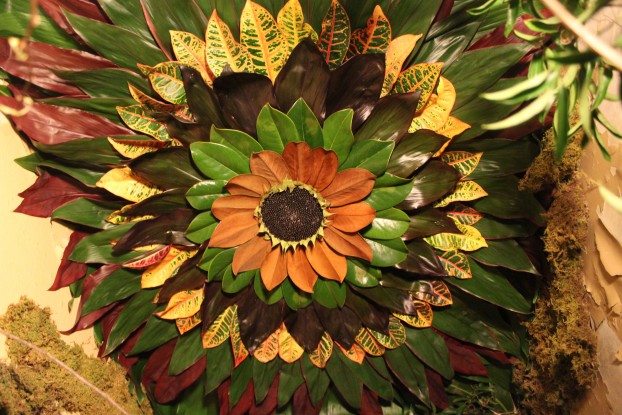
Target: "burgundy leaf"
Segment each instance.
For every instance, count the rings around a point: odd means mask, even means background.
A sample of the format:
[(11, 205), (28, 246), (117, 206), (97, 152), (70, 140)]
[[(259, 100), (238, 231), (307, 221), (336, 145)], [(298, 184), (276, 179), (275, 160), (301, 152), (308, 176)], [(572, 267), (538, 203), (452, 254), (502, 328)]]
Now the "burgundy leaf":
[(105, 355), (106, 348), (110, 333), (118, 318), (123, 308), (123, 304), (117, 304), (112, 310), (112, 311), (104, 316), (101, 323), (102, 331), (104, 340), (101, 345), (98, 352), (98, 357), (101, 358)]
[(362, 393), (361, 407), (360, 412), (359, 410), (360, 415), (382, 415), (383, 413), (382, 408), (379, 402), (378, 395), (372, 391), (365, 387), (364, 386)]
[(468, 346), (452, 338), (444, 336), (446, 344), (449, 350), (451, 365), (456, 372), (468, 375), (483, 376), (487, 376), (488, 372), (481, 359), (475, 351)]
[(86, 233), (75, 231), (71, 234), (68, 244), (65, 249), (53, 284), (49, 289), (51, 292), (70, 285), (84, 276), (87, 270), (87, 264), (75, 262), (68, 259), (70, 255), (79, 241), (89, 234)]
[(77, 36), (72, 27), (67, 20), (63, 12), (63, 9), (77, 15), (104, 22), (109, 22), (103, 12), (99, 7), (96, 1), (88, 0), (38, 0), (41, 7), (59, 26), (69, 34)]
[(60, 206), (79, 198), (87, 198), (93, 200), (101, 200), (104, 198), (99, 194), (93, 193), (80, 185), (75, 181), (54, 176), (44, 170), (32, 186), (19, 194), (24, 199), (21, 203), (14, 211), (37, 217), (50, 217), (53, 211)]
[(443, 20), (451, 15), (451, 11), (454, 5), (454, 0), (444, 0), (441, 4), (439, 9), (432, 23), (433, 24), (434, 24)]
[(276, 331), (281, 324), (288, 310), (283, 300), (271, 305), (262, 302), (256, 295), (243, 295), (238, 303), (238, 317), (240, 329), (240, 336), (242, 341), (249, 352), (253, 353), (255, 349), (261, 345), (266, 338)]
[(149, 387), (150, 384), (156, 382), (163, 374), (167, 372), (177, 340), (176, 338), (169, 341), (163, 345), (155, 349), (149, 358), (142, 374), (142, 383), (145, 387)]
[(341, 308), (327, 308), (314, 301), (313, 305), (318, 316), (325, 330), (328, 332), (332, 339), (347, 348), (351, 347), (362, 325), (361, 320), (354, 311), (347, 307)]
[(218, 387), (217, 391), (218, 395), (218, 399), (220, 410), (220, 415), (228, 415), (232, 412), (229, 407), (229, 393), (231, 381), (231, 378), (229, 377)]
[(129, 356), (132, 349), (141, 335), (143, 331), (144, 327), (134, 332), (123, 344), (123, 346), (119, 350), (118, 361), (126, 370), (129, 374), (131, 367), (140, 359), (136, 356)]
[(260, 405), (251, 407), (249, 415), (258, 415), (271, 414), (275, 412), (278, 403), (277, 399), (278, 395), (278, 383), (280, 377), (276, 376), (273, 381), (266, 397)]
[(447, 396), (441, 375), (425, 366), (425, 373), (428, 385), (429, 393), (430, 398), (434, 405), (441, 409), (446, 409), (449, 405), (448, 396)]
[(318, 415), (322, 408), (322, 402), (318, 403), (318, 405), (314, 407), (309, 396), (306, 384), (303, 383), (296, 391), (293, 398), (293, 413), (303, 415)]
[(157, 380), (154, 392), (156, 400), (160, 403), (169, 403), (178, 397), (180, 393), (192, 385), (201, 375), (205, 373), (206, 365), (206, 357), (204, 356), (186, 370), (175, 376), (169, 375), (168, 370), (165, 370)]
[(252, 379), (248, 384), (244, 392), (238, 401), (233, 407), (230, 411), (231, 415), (244, 415), (248, 413), (250, 409), (254, 406), (254, 385)]

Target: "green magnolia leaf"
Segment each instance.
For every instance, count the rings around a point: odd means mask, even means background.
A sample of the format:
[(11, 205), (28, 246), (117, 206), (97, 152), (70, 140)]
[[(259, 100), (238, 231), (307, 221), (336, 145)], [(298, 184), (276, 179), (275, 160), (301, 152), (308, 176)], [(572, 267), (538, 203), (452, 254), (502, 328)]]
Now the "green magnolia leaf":
[(423, 330), (406, 327), (406, 345), (419, 359), (446, 379), (452, 379), (454, 375), (453, 369), (450, 363), (449, 351), (442, 337), (432, 330)]
[(402, 179), (388, 173), (386, 173), (377, 179), (374, 188), (368, 197), (364, 201), (374, 208), (377, 211), (385, 210), (394, 206), (403, 201), (410, 193), (413, 187), (413, 181)]
[(82, 310), (82, 315), (86, 315), (94, 311), (102, 308), (117, 301), (123, 300), (140, 291), (141, 287), (141, 277), (140, 273), (125, 269), (120, 269), (113, 272), (94, 288), (88, 299), (84, 304)]
[(283, 297), (287, 303), (288, 307), (295, 310), (306, 307), (312, 303), (313, 299), (311, 295), (298, 289), (290, 280), (289, 278), (286, 278), (281, 285)]
[(210, 178), (220, 180), (228, 180), (240, 174), (250, 173), (249, 164), (244, 162), (244, 158), (236, 151), (222, 144), (215, 143), (197, 142), (190, 145), (192, 157), (200, 171)]
[(235, 251), (236, 249), (232, 248), (222, 251), (218, 252), (211, 261), (209, 266), (208, 275), (208, 281), (213, 281), (222, 280), (223, 276), (227, 271), (227, 269), (231, 270), (231, 265)]
[(435, 154), (437, 153), (448, 140), (447, 138), (428, 130), (419, 130), (415, 132), (408, 134), (398, 143), (390, 158), (387, 168), (387, 172), (405, 178), (409, 177), (417, 170), (421, 167)]
[(350, 109), (346, 109), (334, 113), (324, 121), (323, 132), (323, 147), (327, 150), (333, 150), (337, 155), (340, 162), (346, 159), (351, 149), (354, 142), (354, 137), (351, 130), (353, 117), (354, 112)]
[(287, 115), (294, 123), (298, 132), (300, 139), (308, 144), (312, 148), (316, 148), (323, 145), (323, 135), (321, 126), (315, 115), (306, 102), (300, 97), (294, 104), (287, 114)]
[(273, 108), (269, 105), (265, 105), (259, 114), (257, 121), (257, 131), (259, 143), (264, 149), (274, 151), (280, 154), (282, 153), (285, 145), (290, 142), (297, 142), (301, 141), (296, 127), (293, 121), (285, 114)]
[(336, 281), (318, 278), (314, 286), (313, 299), (325, 307), (330, 308), (342, 308), (345, 303), (346, 297), (346, 289), (345, 284), (339, 283)]
[(210, 142), (222, 144), (240, 153), (246, 160), (250, 160), (250, 155), (255, 152), (259, 152), (263, 150), (262, 146), (255, 139), (244, 132), (230, 129), (219, 129), (213, 126), (210, 133)]
[(157, 305), (153, 303), (157, 290), (151, 290), (143, 289), (133, 296), (122, 309), (114, 325), (113, 326), (107, 339), (104, 355), (108, 355), (112, 352), (124, 341), (143, 323), (147, 320), (155, 310)]
[(382, 175), (386, 169), (388, 161), (391, 156), (394, 146), (394, 142), (374, 140), (364, 140), (353, 145), (347, 158), (340, 167), (341, 171), (350, 168), (363, 168), (378, 176)]
[(401, 237), (408, 228), (410, 223), (409, 217), (403, 212), (394, 208), (391, 208), (376, 212), (376, 216), (373, 221), (362, 233), (363, 237), (374, 239), (380, 239), (384, 240), (397, 238)]
[(259, 270), (257, 270), (255, 275), (254, 284), (254, 290), (258, 298), (267, 304), (271, 305), (276, 303), (282, 299), (283, 297), (282, 289), (280, 285), (271, 291), (267, 290), (261, 279), (261, 275)]
[[(159, 346), (178, 336), (178, 330), (174, 321), (160, 319), (158, 316), (153, 316), (148, 319), (137, 341), (130, 353), (131, 356), (137, 355), (154, 349)], [(163, 311), (165, 306), (164, 305), (160, 307)]]
[(120, 204), (107, 202), (95, 201), (83, 198), (79, 198), (63, 205), (56, 209), (51, 215), (51, 219), (58, 220), (65, 220), (77, 224), (99, 229), (107, 229), (112, 227), (113, 225), (105, 220), (114, 212), (122, 207)]
[(204, 242), (210, 238), (219, 222), (213, 215), (211, 212), (202, 212), (193, 219), (185, 233), (185, 237), (191, 241), (200, 244)]
[(295, 392), (302, 383), (306, 382), (301, 372), (300, 362), (295, 362), (288, 364), (283, 364), (279, 373), (279, 381), (277, 397), (277, 403), (280, 408), (290, 401)]
[(346, 280), (353, 285), (364, 288), (378, 286), (378, 280), (381, 276), (381, 271), (373, 267), (369, 267), (364, 263), (356, 259), (348, 258), (348, 270), (346, 276)]
[(205, 271), (209, 271), (211, 264), (217, 255), (226, 250), (222, 248), (206, 248), (202, 257), (199, 263), (199, 268)]
[(483, 217), (482, 219), (473, 225), (487, 240), (494, 239), (501, 239), (527, 237), (533, 235), (538, 228), (536, 225), (528, 221), (522, 220), (497, 220), (490, 217)]
[(176, 376), (198, 361), (201, 357), (205, 356), (206, 350), (203, 348), (201, 340), (201, 329), (196, 328), (180, 337), (175, 346), (169, 367), (167, 372), (172, 376)]
[(227, 267), (224, 273), (222, 280), (222, 288), (223, 292), (231, 294), (238, 293), (249, 285), (254, 279), (256, 272), (254, 271), (248, 271), (244, 272), (234, 275), (231, 267)]
[(215, 200), (227, 194), (225, 190), (226, 180), (207, 180), (198, 183), (191, 187), (186, 194), (186, 198), (192, 207), (198, 210), (206, 210), (210, 209)]
[(373, 255), (372, 259), (370, 263), (374, 266), (385, 267), (394, 265), (403, 261), (407, 258), (408, 251), (404, 243), (400, 238), (396, 238), (387, 240), (379, 240), (369, 239), (365, 238), (366, 242), (370, 245)]
[(498, 266), (511, 269), (517, 271), (530, 273), (536, 275), (540, 275), (524, 251), (516, 241), (512, 240), (504, 240), (502, 241), (488, 241), (488, 248), (472, 252), (470, 256), (477, 261), (483, 264), (491, 266)]
[(304, 354), (301, 359), (302, 370), (304, 378), (309, 391), (309, 397), (313, 405), (317, 405), (323, 399), (330, 384), (330, 379), (326, 371), (319, 368), (312, 363), (308, 354)]

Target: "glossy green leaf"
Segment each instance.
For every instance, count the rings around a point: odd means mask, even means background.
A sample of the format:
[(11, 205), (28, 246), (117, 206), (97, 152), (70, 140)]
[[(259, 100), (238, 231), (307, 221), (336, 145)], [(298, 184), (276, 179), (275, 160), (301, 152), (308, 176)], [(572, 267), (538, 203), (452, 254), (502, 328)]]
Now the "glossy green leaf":
[(135, 223), (125, 224), (87, 236), (78, 243), (69, 258), (71, 260), (76, 262), (93, 263), (122, 263), (140, 255), (142, 253), (131, 251), (120, 255), (114, 252), (111, 242), (119, 239), (133, 227)]
[(306, 307), (312, 303), (313, 297), (309, 294), (300, 290), (293, 284), (289, 278), (286, 278), (281, 285), (283, 297), (285, 300), (289, 308), (295, 310)]
[(210, 209), (215, 200), (227, 194), (225, 190), (226, 180), (206, 180), (196, 184), (190, 188), (186, 194), (186, 198), (192, 207), (198, 210), (205, 210)]
[(349, 283), (362, 288), (373, 287), (378, 285), (378, 281), (381, 276), (381, 271), (376, 268), (367, 266), (364, 262), (352, 258), (348, 258), (348, 270), (346, 275), (346, 279)]
[(120, 204), (107, 202), (95, 201), (83, 198), (79, 198), (63, 205), (56, 209), (51, 215), (51, 219), (58, 220), (63, 220), (97, 229), (107, 229), (112, 227), (113, 225), (105, 220), (114, 212), (122, 207)]
[(308, 354), (304, 354), (301, 359), (301, 362), (303, 374), (309, 393), (309, 397), (313, 405), (317, 405), (323, 399), (330, 384), (330, 379), (325, 370), (323, 370), (314, 365), (311, 361)]
[(114, 24), (135, 33), (145, 40), (152, 41), (152, 36), (144, 16), (142, 7), (140, 2), (129, 2), (122, 0), (99, 0), (99, 5)]
[(423, 44), (417, 58), (417, 62), (443, 62), (445, 66), (450, 66), (466, 50), (481, 24), (481, 18), (466, 24), (462, 25), (429, 40)]
[[(38, 14), (39, 19), (38, 23), (32, 32), (31, 37), (32, 41), (47, 43), (56, 46), (69, 49), (77, 49), (82, 48), (80, 44), (63, 30), (50, 18), (44, 14)], [(21, 38), (25, 36), (27, 31), (29, 21), (31, 17), (29, 8), (25, 8), (23, 11), (11, 10), (15, 6), (16, 2), (8, 2), (9, 8), (6, 13), (0, 13), (0, 20), (3, 24), (0, 28), (0, 37), (17, 37)]]
[(118, 301), (122, 300), (140, 291), (141, 287), (141, 274), (133, 271), (125, 269), (120, 269), (113, 272), (94, 288), (88, 299), (84, 304), (82, 310), (82, 316)]
[(209, 271), (211, 264), (217, 255), (226, 250), (222, 248), (206, 248), (201, 259), (199, 263), (199, 268), (205, 271)]
[(190, 145), (192, 157), (199, 170), (207, 176), (213, 179), (222, 180), (228, 180), (240, 174), (250, 173), (249, 164), (244, 162), (244, 158), (237, 152), (222, 144), (199, 142)]
[(222, 288), (223, 292), (233, 294), (239, 292), (248, 286), (254, 279), (255, 275), (255, 271), (248, 271), (244, 272), (234, 275), (232, 269), (229, 267), (227, 267), (224, 273), (222, 281)]
[(348, 368), (356, 378), (360, 380), (366, 387), (378, 394), (380, 398), (389, 401), (393, 400), (393, 388), (390, 381), (382, 376), (365, 360), (360, 364), (354, 362), (348, 358), (343, 353), (337, 352), (333, 352), (337, 354), (344, 366)]
[(86, 138), (53, 145), (46, 145), (33, 141), (33, 145), (39, 150), (45, 153), (50, 154), (65, 160), (81, 163), (85, 163), (99, 165), (115, 165), (120, 163), (121, 159), (118, 154), (113, 148), (106, 137), (100, 137), (98, 138)]
[(445, 163), (435, 160), (430, 162), (420, 171), (413, 177), (413, 188), (406, 198), (398, 207), (405, 210), (419, 209), (436, 201), (451, 191), (460, 178), (460, 174), (453, 168)]
[(133, 173), (153, 184), (165, 189), (187, 188), (194, 185), (202, 180), (201, 174), (196, 168), (192, 162), (190, 153), (185, 148), (175, 147), (145, 154), (131, 161), (129, 164)]
[(269, 105), (265, 105), (261, 111), (257, 120), (257, 131), (259, 143), (265, 150), (271, 150), (281, 154), (286, 144), (290, 142), (297, 142), (301, 141), (296, 127), (293, 121), (285, 114), (273, 108)]
[(533, 235), (538, 228), (536, 225), (531, 222), (524, 220), (499, 220), (489, 217), (483, 217), (482, 219), (473, 225), (482, 235), (482, 236), (488, 240), (526, 237)]
[(282, 362), (280, 359), (276, 358), (267, 363), (263, 363), (253, 358), (252, 376), (256, 403), (258, 404), (265, 399), (276, 376), (281, 366)]
[(241, 131), (229, 129), (219, 129), (213, 126), (210, 133), (210, 142), (222, 144), (237, 152), (247, 160), (249, 161), (252, 153), (259, 152), (263, 150), (262, 146), (252, 137)]
[(483, 264), (491, 266), (498, 266), (511, 269), (517, 271), (530, 273), (536, 275), (540, 275), (521, 246), (515, 240), (504, 240), (500, 241), (488, 241), (488, 248), (472, 252), (470, 256), (477, 261)]
[(184, 333), (176, 343), (168, 370), (169, 375), (174, 376), (179, 374), (187, 369), (205, 355), (206, 352), (202, 345), (201, 338), (201, 332), (200, 328), (195, 328), (188, 333)]
[(306, 102), (300, 97), (294, 104), (287, 114), (288, 116), (294, 123), (298, 132), (300, 139), (308, 144), (312, 148), (316, 148), (323, 145), (323, 136), (322, 129), (315, 115)]
[(107, 340), (104, 355), (107, 355), (113, 351), (131, 335), (142, 323), (146, 321), (155, 310), (157, 305), (153, 303), (157, 290), (141, 290), (129, 300), (123, 308), (111, 330)]
[(447, 138), (428, 130), (420, 130), (406, 135), (397, 145), (390, 158), (387, 168), (387, 172), (405, 178), (409, 177), (418, 169), (422, 166), (437, 152), (438, 152), (447, 141)]
[(225, 342), (218, 346), (207, 350), (207, 367), (211, 368), (206, 374), (205, 394), (208, 394), (218, 388), (222, 382), (230, 376), (233, 370), (233, 358), (231, 342), (228, 338)]
[(391, 156), (394, 146), (394, 142), (374, 140), (371, 139), (358, 142), (353, 145), (347, 158), (340, 167), (341, 170), (352, 168), (363, 168), (378, 176), (382, 175), (386, 169), (388, 161)]
[(193, 219), (185, 233), (185, 237), (191, 241), (200, 244), (204, 242), (210, 238), (219, 222), (217, 220), (213, 215), (212, 212), (202, 212)]
[[(178, 330), (174, 321), (164, 320), (156, 316), (152, 316), (148, 320), (136, 343), (129, 354), (132, 356), (152, 350), (161, 345), (178, 336)], [(165, 306), (163, 304), (162, 309), (163, 310)]]
[(413, 182), (409, 180), (405, 180), (387, 173), (384, 174), (384, 175), (377, 179), (374, 188), (368, 197), (364, 201), (378, 211), (387, 209), (392, 207), (403, 201), (410, 193), (413, 187)]
[(255, 293), (259, 299), (269, 305), (274, 304), (279, 301), (283, 298), (282, 289), (280, 285), (271, 291), (267, 290), (261, 279), (260, 271), (258, 270), (255, 275), (254, 282), (254, 287)]
[(383, 240), (365, 239), (371, 248), (373, 256), (370, 265), (382, 267), (392, 266), (405, 260), (407, 256), (408, 251), (403, 241), (399, 238), (393, 238), (395, 239)]
[(337, 155), (340, 162), (346, 159), (351, 149), (354, 142), (354, 137), (351, 129), (352, 127), (352, 121), (354, 112), (350, 109), (346, 109), (334, 113), (327, 118), (324, 122), (323, 131), (323, 147), (327, 150), (333, 150)]
[(235, 251), (234, 247), (223, 251), (218, 252), (211, 261), (209, 266), (208, 275), (208, 281), (221, 280), (226, 272), (231, 269), (231, 265)]
[(391, 208), (376, 212), (376, 216), (372, 222), (362, 233), (363, 237), (374, 239), (380, 239), (384, 240), (397, 238), (401, 237), (408, 228), (410, 223), (409, 217), (403, 212), (394, 208)]
[(332, 381), (335, 387), (341, 396), (348, 404), (354, 408), (359, 408), (361, 404), (361, 397), (363, 384), (354, 374), (349, 367), (344, 363), (347, 358), (344, 355), (342, 359), (343, 352), (339, 348), (335, 348), (331, 356), (326, 365), (325, 369)]
[(392, 350), (386, 350), (384, 357), (391, 370), (404, 386), (427, 406), (431, 406), (426, 378), (423, 364), (417, 359), (407, 347), (399, 347)]
[(345, 303), (346, 297), (346, 289), (345, 284), (339, 283), (336, 281), (318, 278), (314, 286), (313, 299), (320, 304), (328, 308), (342, 308)]
[(454, 372), (450, 362), (449, 351), (443, 338), (433, 330), (421, 329), (417, 329), (406, 327), (406, 345), (419, 359), (446, 379), (450, 379), (454, 377)]

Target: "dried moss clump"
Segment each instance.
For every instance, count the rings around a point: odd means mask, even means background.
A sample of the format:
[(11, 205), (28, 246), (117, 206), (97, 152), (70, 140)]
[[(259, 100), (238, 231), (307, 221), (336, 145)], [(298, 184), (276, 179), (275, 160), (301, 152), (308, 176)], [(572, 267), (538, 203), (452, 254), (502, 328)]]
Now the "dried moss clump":
[(523, 180), (523, 187), (535, 191), (554, 186), (554, 200), (547, 213), (547, 227), (542, 238), (546, 251), (551, 272), (543, 281), (539, 299), (536, 305), (534, 318), (526, 324), (530, 345), (530, 360), (528, 364), (518, 363), (514, 376), (514, 382), (522, 395), (520, 405), (523, 412), (531, 414), (568, 414), (594, 382), (597, 368), (596, 357), (596, 336), (590, 325), (590, 318), (584, 285), (582, 252), (587, 234), (588, 224), (588, 213), (585, 201), (586, 185), (577, 172), (578, 164), (581, 156), (580, 137), (574, 138), (562, 160), (556, 163), (554, 159), (552, 130), (545, 135), (545, 147)]
[[(14, 341), (7, 340), (8, 355), (11, 363), (0, 363), (0, 414), (14, 415), (19, 414), (56, 414), (67, 412), (85, 414), (119, 413), (108, 402), (79, 381), (73, 376), (39, 353)], [(75, 345), (71, 346), (61, 340), (56, 327), (50, 319), (50, 309), (42, 309), (29, 299), (22, 297), (19, 303), (10, 306), (4, 316), (0, 317), (0, 328), (46, 350), (110, 396), (130, 413), (139, 414), (147, 412), (146, 403), (140, 409), (135, 398), (128, 391), (128, 384), (123, 369), (113, 362), (105, 362), (99, 359), (88, 357), (80, 347)]]

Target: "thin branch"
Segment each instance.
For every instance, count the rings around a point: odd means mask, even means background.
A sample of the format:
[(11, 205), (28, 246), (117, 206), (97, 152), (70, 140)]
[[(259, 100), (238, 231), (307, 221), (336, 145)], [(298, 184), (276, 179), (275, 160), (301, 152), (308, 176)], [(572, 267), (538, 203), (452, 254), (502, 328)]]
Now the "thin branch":
[(602, 57), (619, 71), (622, 71), (622, 55), (589, 30), (572, 14), (557, 0), (540, 0), (547, 8), (552, 13), (560, 19), (562, 23), (580, 39), (591, 49)]
[(59, 366), (67, 371), (75, 377), (82, 383), (104, 398), (121, 413), (125, 415), (130, 415), (127, 411), (116, 402), (106, 393), (102, 391), (79, 374), (64, 363), (43, 349), (29, 342), (9, 333), (2, 329), (0, 329), (0, 333), (8, 338), (17, 342), (41, 354), (58, 365)]

